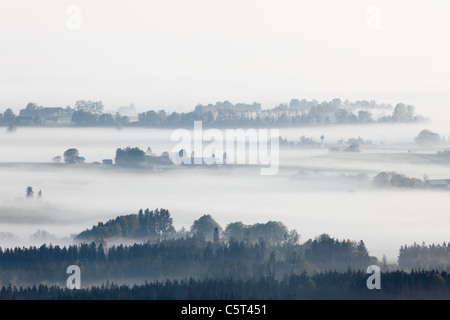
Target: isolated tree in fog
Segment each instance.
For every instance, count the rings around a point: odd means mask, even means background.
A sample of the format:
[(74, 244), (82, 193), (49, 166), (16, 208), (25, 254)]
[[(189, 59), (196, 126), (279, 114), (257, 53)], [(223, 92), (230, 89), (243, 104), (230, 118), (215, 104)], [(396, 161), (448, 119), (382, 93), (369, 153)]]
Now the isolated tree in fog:
[(60, 156), (55, 156), (53, 159), (52, 157), (52, 161), (55, 163), (60, 163), (62, 159), (62, 157)]
[(26, 189), (26, 197), (29, 198), (33, 198), (34, 194), (33, 188), (30, 186), (29, 185)]
[(72, 148), (67, 150), (63, 153), (65, 163), (71, 164), (80, 163), (84, 163), (85, 158), (79, 156), (79, 152), (76, 148)]
[(66, 150), (63, 155), (64, 155), (64, 161), (67, 163), (74, 163), (74, 159), (77, 157), (79, 157), (79, 152), (76, 148), (73, 148)]
[(415, 142), (419, 144), (435, 144), (441, 142), (441, 138), (439, 135), (439, 134), (433, 132), (427, 129), (423, 129), (415, 139)]

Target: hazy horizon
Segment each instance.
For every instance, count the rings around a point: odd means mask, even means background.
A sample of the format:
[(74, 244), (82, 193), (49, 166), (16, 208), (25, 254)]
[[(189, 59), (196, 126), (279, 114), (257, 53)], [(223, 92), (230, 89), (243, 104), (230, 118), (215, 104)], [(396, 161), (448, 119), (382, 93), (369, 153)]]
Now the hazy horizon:
[(191, 111), (196, 105), (225, 101), (252, 103), (257, 100), (266, 108), (297, 98), (328, 100), (335, 98), (354, 100), (373, 100), (393, 104), (402, 102), (415, 105), (418, 111), (430, 115), (448, 116), (448, 104), (450, 100), (449, 66), (450, 48), (450, 21), (446, 18), (450, 5), (446, 0), (429, 2), (417, 1), (284, 1), (275, 3), (262, 0), (215, 2), (201, 0), (189, 1), (132, 1), (127, 7), (117, 1), (61, 1), (51, 0), (35, 2), (5, 0), (0, 6), (0, 30), (1, 44), (0, 75), (1, 111), (10, 107), (17, 111), (31, 101), (47, 106), (71, 106), (78, 100), (103, 100), (106, 111), (113, 111), (122, 106), (134, 103), (139, 111), (164, 108), (170, 111)]

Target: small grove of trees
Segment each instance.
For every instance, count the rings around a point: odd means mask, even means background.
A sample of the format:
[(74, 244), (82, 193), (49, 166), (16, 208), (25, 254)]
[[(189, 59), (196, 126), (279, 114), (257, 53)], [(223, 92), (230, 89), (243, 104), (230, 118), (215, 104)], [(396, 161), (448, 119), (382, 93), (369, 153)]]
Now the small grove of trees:
[(398, 103), (395, 107), (395, 108), (392, 115), (392, 119), (397, 122), (407, 122), (414, 121), (415, 119), (415, 107), (411, 105), (406, 105), (403, 103)]
[[(279, 245), (283, 243), (298, 244), (300, 237), (296, 230), (289, 231), (287, 227), (282, 223), (278, 221), (269, 221), (266, 223), (258, 223), (251, 225), (245, 225), (241, 222), (235, 222), (228, 224), (225, 230), (213, 219), (211, 215), (203, 215), (199, 219), (195, 220), (190, 228), (190, 235), (197, 236), (205, 241), (221, 242), (234, 241), (243, 241), (248, 244), (254, 244), (262, 241), (271, 245)], [(100, 222), (90, 230), (85, 230), (77, 236), (77, 240), (90, 240), (116, 238), (122, 237), (137, 238), (153, 238), (173, 236), (186, 236), (186, 231), (175, 232), (171, 215), (167, 209), (145, 210), (140, 209), (137, 215), (135, 214), (120, 216), (105, 223)]]
[(26, 189), (26, 198), (33, 198), (34, 194), (33, 188), (30, 186), (29, 185)]
[(344, 270), (347, 268), (363, 269), (372, 264), (377, 264), (377, 259), (374, 257), (370, 257), (366, 247), (363, 241), (357, 242), (347, 240), (339, 241), (331, 237), (327, 234), (323, 234), (313, 241), (310, 240), (306, 243), (305, 258), (316, 266), (321, 270)]
[(204, 215), (197, 220), (196, 219), (190, 229), (192, 233), (200, 233), (204, 235), (205, 239), (210, 241), (213, 240), (218, 240), (217, 238), (222, 230), (221, 226), (210, 216), (212, 215)]
[[(26, 198), (30, 199), (34, 197), (34, 191), (32, 187), (31, 186), (27, 186), (29, 187), (26, 187)], [(38, 193), (38, 198), (41, 198), (42, 196), (42, 192), (40, 189)]]
[(127, 147), (123, 149), (119, 148), (116, 151), (115, 162), (117, 165), (128, 166), (137, 166), (141, 165), (144, 160), (145, 152), (139, 148), (138, 147), (130, 148), (132, 147)]
[(133, 238), (141, 238), (164, 237), (173, 234), (175, 231), (170, 213), (167, 209), (158, 209), (150, 211), (148, 208), (144, 211), (141, 209), (137, 215), (135, 214), (120, 216), (105, 223), (99, 222), (97, 226), (93, 226), (92, 229), (81, 232), (76, 238), (79, 240), (89, 240), (116, 238), (124, 237)]
[(71, 122), (78, 126), (83, 126), (96, 125), (99, 120), (99, 115), (102, 119), (103, 124), (108, 121), (105, 117), (107, 117), (106, 115), (102, 115), (103, 110), (104, 106), (103, 107), (102, 101), (91, 101), (79, 100), (75, 103), (76, 111), (72, 113)]
[(415, 143), (424, 145), (431, 144), (437, 144), (443, 141), (439, 135), (439, 134), (433, 132), (427, 129), (423, 129), (415, 139)]
[(412, 188), (416, 189), (421, 188), (425, 188), (426, 186), (425, 182), (419, 179), (415, 178), (410, 178), (404, 175), (393, 172), (382, 172), (373, 178), (373, 182), (377, 187), (388, 188), (392, 187), (399, 188)]
[(71, 122), (76, 126), (104, 126), (108, 127), (115, 126), (119, 128), (129, 123), (129, 116), (122, 116), (117, 112), (114, 117), (111, 113), (103, 113), (104, 105), (103, 107), (102, 101), (92, 101), (78, 100), (75, 105), (77, 110), (72, 113)]
[(241, 222), (236, 222), (228, 224), (224, 232), (225, 238), (229, 240), (233, 239), (237, 241), (243, 241), (253, 243), (260, 241), (264, 241), (273, 245), (279, 244), (286, 241), (293, 243), (297, 243), (300, 238), (296, 230), (289, 231), (288, 228), (283, 223), (275, 221), (270, 221), (266, 223), (258, 223), (251, 225), (245, 225)]

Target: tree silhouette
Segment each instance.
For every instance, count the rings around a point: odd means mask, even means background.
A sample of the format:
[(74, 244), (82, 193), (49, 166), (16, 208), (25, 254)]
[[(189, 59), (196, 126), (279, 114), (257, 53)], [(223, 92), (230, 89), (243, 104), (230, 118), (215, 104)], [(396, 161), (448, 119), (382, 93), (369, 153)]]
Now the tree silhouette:
[(72, 148), (67, 150), (63, 153), (65, 163), (69, 164), (84, 163), (85, 158), (79, 156), (79, 152), (76, 148)]
[(145, 152), (139, 148), (138, 147), (130, 148), (132, 147), (128, 147), (123, 149), (119, 148), (116, 151), (115, 163), (119, 165), (128, 166), (139, 166), (144, 160)]
[(29, 185), (26, 189), (26, 197), (29, 198), (33, 198), (34, 194), (33, 188), (30, 186)]
[(220, 232), (222, 229), (218, 223), (210, 216), (212, 215), (203, 215), (203, 216), (199, 218), (200, 219), (194, 221), (193, 225), (191, 227), (191, 232), (196, 233), (202, 233), (208, 241), (209, 240), (213, 240), (215, 227), (216, 229), (217, 227)]

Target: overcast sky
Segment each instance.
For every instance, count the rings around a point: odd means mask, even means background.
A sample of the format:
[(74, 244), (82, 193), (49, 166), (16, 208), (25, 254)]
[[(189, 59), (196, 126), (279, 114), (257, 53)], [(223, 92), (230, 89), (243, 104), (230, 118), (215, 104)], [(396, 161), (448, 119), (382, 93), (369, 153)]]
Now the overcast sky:
[(0, 0), (0, 112), (11, 106), (15, 111), (32, 101), (47, 106), (72, 106), (78, 99), (102, 100), (109, 111), (134, 102), (139, 110), (165, 108), (169, 110), (190, 110), (197, 104), (228, 100), (234, 103), (260, 101), (265, 108), (296, 98), (327, 100), (337, 97), (351, 100), (364, 99), (392, 103), (401, 101), (414, 104), (421, 110), (439, 106), (443, 111), (450, 108), (450, 2), (446, 0), (414, 1), (363, 1), (310, 0), (306, 1), (225, 0), (164, 0), (156, 1), (70, 0)]

